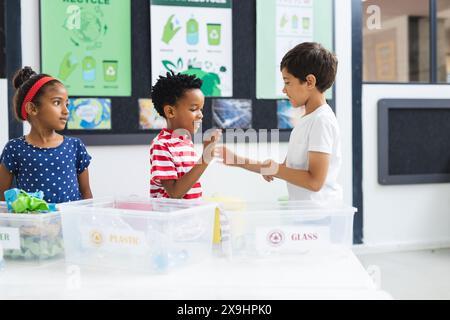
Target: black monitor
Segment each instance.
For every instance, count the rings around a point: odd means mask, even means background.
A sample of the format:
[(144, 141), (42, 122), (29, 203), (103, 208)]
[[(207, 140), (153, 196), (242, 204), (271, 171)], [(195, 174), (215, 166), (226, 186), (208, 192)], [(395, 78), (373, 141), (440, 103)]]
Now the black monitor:
[(443, 183), (450, 182), (450, 100), (426, 99), (383, 99), (378, 101), (378, 179), (380, 184), (385, 185), (436, 183)]

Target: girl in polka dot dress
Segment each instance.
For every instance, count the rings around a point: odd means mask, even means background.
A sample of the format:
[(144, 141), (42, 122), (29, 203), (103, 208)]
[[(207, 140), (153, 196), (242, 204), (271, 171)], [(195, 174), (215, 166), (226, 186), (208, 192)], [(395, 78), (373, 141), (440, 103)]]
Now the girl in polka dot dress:
[(68, 94), (66, 89), (60, 81), (45, 74), (37, 74), (28, 66), (16, 72), (13, 82), (16, 92), (14, 98), (14, 108), (17, 118), (22, 121), (28, 121), (31, 126), (30, 134), (9, 141), (4, 148), (0, 158), (0, 200), (4, 202), (4, 191), (11, 188), (14, 176), (18, 188), (28, 192), (43, 191), (45, 196), (44, 200), (50, 203), (59, 203), (92, 198), (92, 194), (90, 189), (88, 168), (91, 158), (81, 140), (61, 135), (55, 132), (64, 129), (68, 120)]

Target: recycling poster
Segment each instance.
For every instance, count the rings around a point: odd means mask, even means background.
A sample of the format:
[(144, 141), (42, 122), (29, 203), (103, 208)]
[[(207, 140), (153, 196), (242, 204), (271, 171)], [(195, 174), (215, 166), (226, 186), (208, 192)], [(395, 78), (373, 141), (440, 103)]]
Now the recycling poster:
[[(320, 42), (326, 49), (333, 50), (333, 0), (257, 0), (257, 99), (273, 99), (286, 98), (282, 91), (284, 85), (280, 70), (280, 63), (285, 54), (291, 49), (302, 42)], [(326, 93), (328, 98), (332, 98), (332, 91), (330, 88)]]
[(229, 97), (233, 96), (232, 35), (232, 0), (151, 0), (151, 27), (152, 85), (154, 85), (160, 75), (165, 75), (170, 72), (194, 75), (203, 80), (202, 91), (206, 97)]
[(41, 38), (41, 71), (56, 77), (63, 82), (71, 96), (131, 96), (131, 7), (130, 0), (68, 1), (70, 0), (41, 0), (40, 4)]

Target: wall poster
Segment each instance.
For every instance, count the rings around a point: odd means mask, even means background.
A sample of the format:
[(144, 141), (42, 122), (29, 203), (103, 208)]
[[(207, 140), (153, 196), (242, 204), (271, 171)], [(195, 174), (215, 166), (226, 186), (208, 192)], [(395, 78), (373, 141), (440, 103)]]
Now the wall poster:
[(203, 80), (202, 92), (208, 97), (231, 97), (233, 93), (232, 36), (232, 0), (203, 1), (181, 0), (151, 0), (151, 32), (152, 86), (156, 82), (159, 76), (171, 72), (195, 75)]
[[(304, 42), (320, 42), (326, 49), (333, 50), (333, 0), (257, 0), (257, 92), (256, 94), (258, 99), (280, 99), (285, 98), (282, 89), (284, 85), (279, 66), (283, 57), (287, 52), (298, 44)], [(327, 90), (327, 98), (332, 98), (332, 90)]]
[(131, 5), (130, 0), (76, 1), (58, 0), (41, 0), (40, 4), (41, 38), (41, 69), (43, 73), (47, 73), (60, 79), (67, 88), (71, 96), (131, 96)]

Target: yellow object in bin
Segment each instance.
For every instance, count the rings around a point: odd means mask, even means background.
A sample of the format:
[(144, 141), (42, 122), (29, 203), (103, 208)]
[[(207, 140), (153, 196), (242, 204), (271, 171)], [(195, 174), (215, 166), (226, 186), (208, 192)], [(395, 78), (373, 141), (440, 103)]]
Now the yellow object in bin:
[(217, 207), (215, 213), (214, 228), (213, 243), (215, 244), (219, 244), (221, 241), (221, 229), (220, 216), (220, 209), (221, 208)]
[[(244, 211), (246, 207), (244, 200), (237, 198), (218, 196), (208, 197), (203, 199), (207, 202), (212, 202), (220, 204), (220, 207), (216, 207), (214, 226), (213, 244), (220, 244), (223, 239), (223, 234), (229, 232), (229, 222), (226, 222), (226, 226), (221, 220), (222, 215), (222, 221), (229, 220), (225, 218), (226, 211)], [(239, 229), (238, 227), (234, 229)]]

